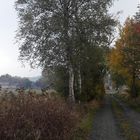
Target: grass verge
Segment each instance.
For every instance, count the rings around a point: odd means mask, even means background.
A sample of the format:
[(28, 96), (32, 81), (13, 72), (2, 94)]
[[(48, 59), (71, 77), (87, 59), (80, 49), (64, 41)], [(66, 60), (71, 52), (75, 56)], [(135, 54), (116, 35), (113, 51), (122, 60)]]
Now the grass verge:
[(138, 112), (140, 112), (140, 96), (136, 98), (131, 98), (129, 94), (120, 94), (116, 96), (117, 98), (125, 103), (131, 108)]
[(86, 114), (78, 125), (76, 130), (75, 131), (74, 136), (72, 140), (88, 140), (93, 127), (93, 123), (94, 117), (96, 113), (96, 111), (100, 108), (100, 104), (101, 105), (99, 101), (92, 101), (92, 102), (88, 104), (84, 107), (86, 112)]
[(138, 133), (132, 128), (131, 124), (128, 119), (127, 119), (121, 106), (114, 100), (112, 100), (112, 105), (113, 111), (115, 115), (115, 117), (117, 120), (121, 131), (123, 135), (126, 139), (127, 140), (140, 140), (140, 137)]

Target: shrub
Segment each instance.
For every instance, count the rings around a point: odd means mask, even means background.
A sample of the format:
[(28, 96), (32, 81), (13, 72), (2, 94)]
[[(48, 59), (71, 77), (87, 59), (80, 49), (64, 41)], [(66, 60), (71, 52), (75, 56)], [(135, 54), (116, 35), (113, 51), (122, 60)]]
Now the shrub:
[(42, 96), (37, 96), (33, 97), (29, 95), (25, 95), (23, 94), (24, 95), (19, 95), (14, 98), (14, 99), (1, 101), (0, 110), (0, 138), (3, 140), (68, 140), (70, 139), (75, 128), (78, 117), (78, 115), (75, 110), (70, 109), (68, 105), (64, 102), (60, 100), (49, 100), (46, 98)]

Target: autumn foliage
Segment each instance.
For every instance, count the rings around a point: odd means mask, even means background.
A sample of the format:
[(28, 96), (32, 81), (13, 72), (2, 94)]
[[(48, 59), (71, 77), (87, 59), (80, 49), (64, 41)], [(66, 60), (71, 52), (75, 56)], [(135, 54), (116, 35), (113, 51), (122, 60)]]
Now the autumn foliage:
[(128, 18), (125, 23), (124, 27), (121, 29), (120, 30), (120, 34), (118, 40), (116, 41), (115, 48), (112, 49), (111, 52), (109, 56), (109, 66), (112, 72), (120, 76), (125, 79), (126, 83), (127, 84), (128, 84), (130, 88), (130, 92), (132, 96), (137, 96), (137, 89), (139, 84), (140, 68), (140, 23), (136, 21), (136, 20), (132, 18)]

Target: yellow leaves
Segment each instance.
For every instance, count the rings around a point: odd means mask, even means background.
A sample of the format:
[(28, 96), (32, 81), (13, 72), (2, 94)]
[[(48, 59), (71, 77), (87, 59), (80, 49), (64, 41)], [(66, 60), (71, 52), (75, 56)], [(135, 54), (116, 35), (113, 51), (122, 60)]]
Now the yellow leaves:
[(120, 30), (120, 34), (119, 38), (116, 42), (115, 44), (115, 48), (111, 49), (111, 51), (108, 57), (108, 64), (112, 72), (122, 76), (125, 79), (127, 79), (127, 83), (129, 84), (132, 83), (133, 75), (134, 73), (136, 78), (137, 77), (138, 77), (140, 73), (138, 70), (140, 69), (140, 62), (139, 64), (140, 58), (140, 23), (135, 22), (134, 19), (132, 19), (128, 18), (125, 23), (124, 27)]
[[(125, 63), (128, 62), (128, 64), (130, 60), (125, 60), (128, 59), (132, 59), (133, 56), (132, 55), (131, 48), (135, 48), (134, 47), (136, 43), (135, 41), (137, 36), (136, 33), (136, 31), (140, 31), (137, 29), (140, 29), (140, 26), (137, 25), (135, 28), (134, 20), (129, 18), (126, 21), (126, 22), (124, 26), (120, 31), (120, 35), (118, 40), (117, 40), (115, 44), (115, 48), (112, 49), (108, 57), (108, 63), (111, 70), (112, 71), (121, 75), (124, 77), (129, 79), (130, 76), (129, 71), (130, 73), (130, 69), (129, 65), (128, 68)], [(124, 51), (127, 49), (129, 51)]]
[(116, 48), (114, 48), (112, 49), (110, 54), (109, 55), (109, 65), (111, 69), (112, 70), (118, 73), (120, 73), (120, 68), (121, 70), (123, 57), (120, 47), (120, 42), (118, 42), (120, 41), (116, 42)]
[(123, 66), (122, 62), (123, 60), (123, 55), (119, 52), (121, 51), (115, 50), (110, 54), (109, 59), (109, 65), (110, 69), (116, 73), (123, 75), (126, 75), (128, 70), (124, 67)]

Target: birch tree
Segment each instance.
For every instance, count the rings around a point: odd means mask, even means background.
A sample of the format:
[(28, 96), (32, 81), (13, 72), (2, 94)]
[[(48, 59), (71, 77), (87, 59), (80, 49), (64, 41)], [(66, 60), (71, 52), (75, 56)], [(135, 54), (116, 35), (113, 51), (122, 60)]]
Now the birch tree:
[(19, 19), (19, 27), (17, 35), (17, 39), (19, 43), (20, 57), (22, 61), (26, 60), (30, 62), (31, 66), (37, 65), (43, 67), (53, 67), (62, 66), (66, 68), (69, 74), (69, 98), (73, 103), (75, 100), (74, 86), (75, 76), (75, 65), (78, 69), (79, 76), (79, 91), (81, 92), (82, 87), (80, 70), (82, 66), (81, 63), (82, 59), (84, 59), (85, 51), (85, 46), (92, 47), (96, 46), (101, 47), (106, 47), (114, 26), (114, 19), (108, 13), (108, 9), (112, 4), (112, 0), (103, 0), (105, 1), (97, 0), (17, 0), (15, 4)]

